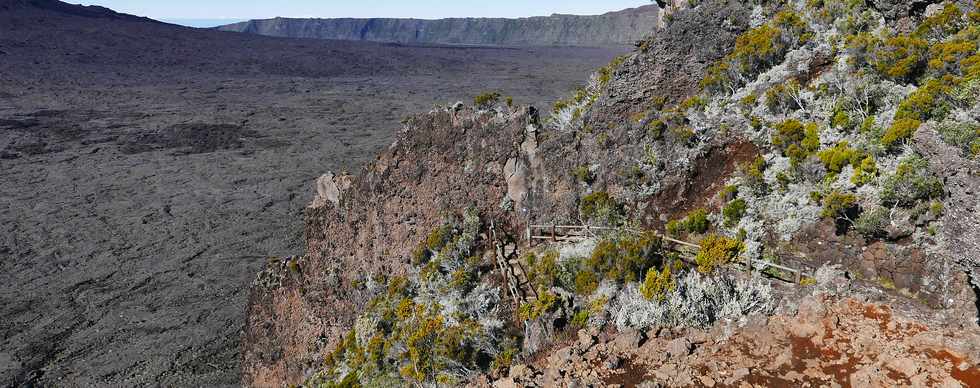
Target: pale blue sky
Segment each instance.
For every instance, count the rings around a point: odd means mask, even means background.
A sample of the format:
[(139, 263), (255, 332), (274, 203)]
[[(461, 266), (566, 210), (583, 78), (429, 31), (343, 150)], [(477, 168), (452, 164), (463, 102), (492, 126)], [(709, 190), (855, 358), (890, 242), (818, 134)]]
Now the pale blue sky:
[(290, 17), (408, 17), (429, 19), (451, 17), (517, 17), (549, 15), (553, 13), (561, 13), (591, 15), (649, 4), (649, 0), (452, 0), (357, 0), (353, 1), (325, 0), (109, 0), (68, 0), (69, 2), (103, 6), (122, 12), (159, 19), (173, 20), (178, 19), (243, 19), (268, 18), (277, 16)]

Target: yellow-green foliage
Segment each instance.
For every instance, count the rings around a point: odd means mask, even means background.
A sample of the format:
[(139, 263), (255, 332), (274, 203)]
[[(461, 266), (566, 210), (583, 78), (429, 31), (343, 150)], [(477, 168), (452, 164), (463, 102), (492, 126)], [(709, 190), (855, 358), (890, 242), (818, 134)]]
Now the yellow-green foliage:
[(606, 191), (599, 191), (587, 195), (582, 198), (579, 206), (580, 214), (584, 220), (592, 221), (607, 224), (612, 224), (617, 223), (621, 215), (621, 207)]
[(811, 277), (802, 277), (800, 281), (800, 285), (803, 286), (813, 286), (817, 284), (817, 280)]
[(771, 141), (775, 146), (784, 151), (784, 155), (790, 158), (793, 165), (797, 165), (815, 152), (819, 148), (820, 143), (817, 125), (813, 122), (805, 125), (799, 121), (794, 119), (790, 119), (775, 125), (776, 132), (772, 137)]
[(927, 57), (928, 43), (923, 39), (910, 35), (899, 34), (886, 37), (883, 41), (881, 46), (877, 47), (874, 52), (875, 61), (873, 65), (881, 74), (895, 81), (906, 82), (914, 80), (920, 73)]
[(878, 169), (875, 160), (872, 156), (866, 156), (855, 168), (854, 172), (851, 178), (851, 182), (857, 186), (861, 186), (872, 182), (878, 176)]
[(669, 265), (665, 265), (663, 270), (659, 271), (655, 268), (650, 268), (646, 274), (645, 279), (640, 288), (641, 294), (648, 300), (655, 300), (663, 301), (669, 292), (673, 291), (676, 287), (676, 281), (672, 278), (671, 269)]
[(658, 140), (662, 138), (667, 126), (662, 120), (656, 119), (648, 122), (646, 126), (647, 131), (647, 135), (652, 139)]
[(518, 309), (518, 315), (521, 320), (533, 320), (548, 312), (553, 311), (558, 307), (558, 297), (543, 287), (537, 289), (537, 298), (534, 302), (522, 304)]
[(823, 162), (826, 170), (834, 174), (839, 174), (846, 165), (851, 165), (857, 168), (860, 164), (863, 158), (863, 154), (858, 150), (851, 147), (847, 141), (842, 141), (833, 147), (823, 150), (818, 153), (818, 158)]
[(886, 131), (881, 139), (881, 144), (887, 148), (893, 148), (902, 144), (903, 141), (912, 137), (921, 124), (920, 121), (913, 119), (899, 119), (894, 122)]
[(857, 205), (857, 197), (853, 194), (835, 190), (823, 197), (823, 208), (821, 216), (825, 218), (831, 218), (835, 219), (844, 216)]
[(920, 24), (915, 33), (923, 38), (935, 40), (941, 40), (957, 32), (964, 26), (963, 13), (955, 3), (947, 3), (945, 7), (939, 12), (927, 18)]
[(576, 181), (588, 184), (592, 184), (594, 181), (594, 177), (589, 167), (584, 165), (575, 169), (574, 174)]
[(948, 95), (957, 81), (949, 75), (939, 79), (931, 79), (916, 90), (900, 103), (895, 115), (896, 120), (913, 119), (920, 121), (925, 121), (931, 118), (943, 118), (949, 109), (948, 102)]
[(811, 35), (806, 32), (806, 24), (799, 15), (790, 10), (784, 10), (775, 15), (772, 22), (750, 29), (742, 34), (737, 38), (733, 51), (719, 62), (709, 67), (701, 83), (702, 89), (712, 92), (717, 92), (725, 90), (732, 90), (743, 83), (745, 79), (750, 79), (781, 59), (788, 50), (805, 42)]
[(584, 269), (576, 273), (574, 280), (576, 293), (580, 295), (590, 295), (598, 288), (599, 280), (596, 274), (590, 270)]
[(476, 106), (481, 107), (485, 107), (493, 104), (497, 102), (501, 96), (500, 92), (493, 91), (483, 93), (474, 97), (474, 102)]
[(714, 272), (716, 268), (735, 261), (744, 248), (743, 244), (736, 240), (722, 236), (712, 234), (705, 237), (700, 243), (700, 248), (695, 258), (699, 271), (706, 274)]
[(437, 252), (445, 246), (451, 236), (452, 228), (448, 225), (443, 225), (432, 230), (425, 240), (416, 249), (413, 254), (413, 265), (420, 265), (424, 264)]
[(751, 163), (743, 164), (739, 166), (740, 173), (746, 186), (758, 192), (761, 192), (765, 190), (764, 172), (766, 168), (766, 164), (765, 159), (761, 156), (757, 156)]
[(598, 70), (598, 79), (601, 86), (607, 85), (611, 80), (612, 73), (625, 61), (625, 56), (620, 56), (612, 60), (611, 63), (604, 67)]
[(654, 232), (646, 232), (638, 235), (624, 237), (617, 239), (606, 239), (599, 242), (593, 250), (592, 254), (585, 262), (585, 267), (582, 272), (595, 274), (597, 278), (606, 279), (622, 282), (638, 281), (644, 276), (647, 270), (661, 263), (663, 258), (661, 255), (662, 241)]

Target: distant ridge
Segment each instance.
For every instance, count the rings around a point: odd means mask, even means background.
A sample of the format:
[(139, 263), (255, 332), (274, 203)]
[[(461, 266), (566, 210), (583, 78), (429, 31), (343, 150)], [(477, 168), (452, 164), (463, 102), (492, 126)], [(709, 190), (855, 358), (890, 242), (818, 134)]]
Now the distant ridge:
[(217, 27), (221, 30), (281, 37), (350, 40), (413, 44), (488, 45), (497, 46), (626, 46), (650, 34), (659, 22), (660, 10), (655, 4), (592, 16), (557, 15), (514, 19), (496, 18), (455, 18), (431, 20), (415, 19), (373, 18), (307, 19), (281, 18), (254, 20)]

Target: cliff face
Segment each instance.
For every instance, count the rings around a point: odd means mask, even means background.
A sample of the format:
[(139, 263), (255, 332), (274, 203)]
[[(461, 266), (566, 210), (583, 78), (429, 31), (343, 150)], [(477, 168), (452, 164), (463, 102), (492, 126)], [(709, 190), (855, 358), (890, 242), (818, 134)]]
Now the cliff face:
[(660, 10), (656, 5), (652, 5), (595, 16), (557, 15), (514, 19), (492, 18), (457, 18), (434, 20), (376, 18), (372, 19), (302, 19), (280, 18), (250, 21), (218, 27), (222, 30), (283, 37), (371, 41), (410, 44), (441, 44), (519, 46), (618, 46), (629, 45), (651, 33), (660, 22)]

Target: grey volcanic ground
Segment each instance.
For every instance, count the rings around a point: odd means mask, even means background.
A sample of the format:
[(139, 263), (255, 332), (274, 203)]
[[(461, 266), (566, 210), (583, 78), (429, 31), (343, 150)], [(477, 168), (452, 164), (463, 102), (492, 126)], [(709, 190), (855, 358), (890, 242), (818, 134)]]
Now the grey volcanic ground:
[(602, 49), (504, 49), (412, 47), (316, 40), (291, 40), (223, 32), (186, 29), (46, 0), (0, 0), (0, 385), (115, 386), (222, 386), (239, 384), (238, 341), (247, 287), (267, 257), (302, 253), (302, 210), (312, 197), (312, 180), (325, 171), (357, 168), (390, 142), (401, 116), (496, 88), (518, 100), (547, 106), (620, 52)]

